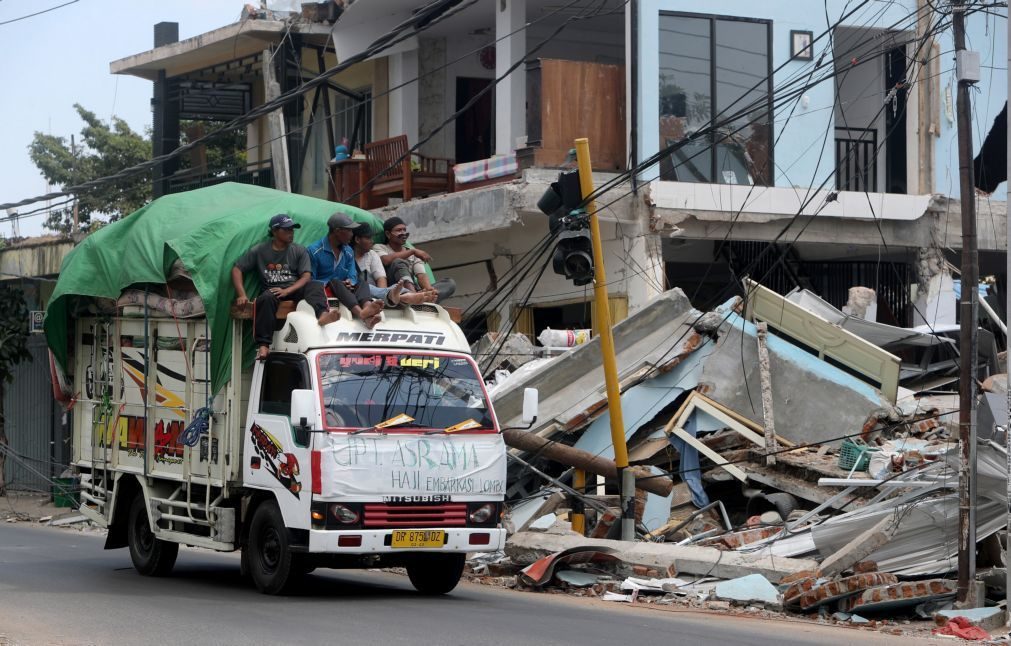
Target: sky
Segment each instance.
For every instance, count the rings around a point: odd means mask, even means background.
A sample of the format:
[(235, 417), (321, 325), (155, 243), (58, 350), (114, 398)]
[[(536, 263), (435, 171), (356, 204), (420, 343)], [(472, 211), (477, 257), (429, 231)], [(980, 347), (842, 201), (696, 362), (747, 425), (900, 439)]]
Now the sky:
[[(131, 76), (111, 75), (109, 62), (153, 49), (153, 25), (162, 21), (178, 22), (181, 41), (239, 20), (244, 2), (238, 0), (78, 0), (72, 4), (16, 22), (0, 25), (0, 48), (3, 52), (0, 68), (0, 146), (3, 161), (0, 176), (0, 204), (48, 193), (46, 182), (29, 159), (28, 148), (34, 132), (40, 131), (67, 138), (79, 134), (83, 124), (72, 106), (77, 102), (107, 121), (114, 115), (125, 120), (134, 130), (142, 132), (151, 124), (152, 82)], [(69, 0), (0, 0), (0, 23), (62, 4)], [(43, 235), (44, 214), (22, 218), (18, 225), (20, 236)], [(12, 222), (0, 222), (0, 235), (12, 236)], [(44, 204), (20, 208), (26, 212)]]

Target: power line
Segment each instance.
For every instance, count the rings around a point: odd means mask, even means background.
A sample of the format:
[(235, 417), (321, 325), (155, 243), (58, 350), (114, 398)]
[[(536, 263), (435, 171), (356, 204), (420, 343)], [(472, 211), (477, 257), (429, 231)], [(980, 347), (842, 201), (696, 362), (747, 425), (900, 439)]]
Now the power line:
[(348, 58), (304, 83), (228, 122), (220, 128), (177, 148), (170, 152), (123, 169), (111, 175), (91, 180), (37, 197), (0, 205), (1, 210), (91, 190), (154, 168), (164, 162), (181, 155), (217, 137), (248, 124), (298, 98), (326, 82), (330, 78), (350, 67), (368, 59), (391, 47), (420, 33), (477, 3), (480, 0), (436, 0), (415, 11), (410, 18), (377, 39), (365, 50)]
[(53, 11), (60, 8), (73, 4), (80, 0), (70, 0), (70, 1), (44, 10), (12, 19), (0, 22), (0, 26), (16, 22)]

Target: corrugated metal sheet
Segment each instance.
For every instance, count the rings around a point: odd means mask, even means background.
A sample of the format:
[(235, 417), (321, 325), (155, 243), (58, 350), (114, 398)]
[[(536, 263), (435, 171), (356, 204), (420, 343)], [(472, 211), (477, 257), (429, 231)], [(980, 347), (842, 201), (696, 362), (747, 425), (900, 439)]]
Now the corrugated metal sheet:
[(6, 462), (5, 479), (9, 488), (50, 492), (51, 488), (49, 478), (58, 477), (66, 467), (69, 460), (69, 438), (64, 434), (63, 413), (53, 398), (50, 378), (47, 349), (43, 335), (37, 334), (28, 339), (32, 360), (16, 366), (13, 383), (7, 384), (4, 405), (6, 416), (6, 431), (12, 452), (18, 456), (9, 456)]

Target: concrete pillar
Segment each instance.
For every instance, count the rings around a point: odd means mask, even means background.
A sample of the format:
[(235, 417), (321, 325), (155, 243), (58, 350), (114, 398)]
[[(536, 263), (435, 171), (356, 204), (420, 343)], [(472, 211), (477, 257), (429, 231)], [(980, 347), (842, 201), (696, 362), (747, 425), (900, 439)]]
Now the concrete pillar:
[(389, 136), (405, 134), (411, 147), (419, 142), (419, 85), (417, 81), (419, 70), (418, 50), (414, 49), (389, 56), (389, 87), (396, 87), (404, 83), (408, 83), (389, 94)]
[[(419, 68), (421, 72), (419, 92), (419, 129), (424, 136), (434, 131), (446, 117), (448, 104), (447, 97), (447, 75), (445, 67), (447, 56), (447, 38), (421, 38), (419, 42)], [(431, 157), (451, 158), (455, 155), (449, 149), (448, 143), (451, 126), (440, 131), (421, 149), (421, 153)]]
[[(526, 74), (525, 67), (521, 66), (496, 85), (495, 120), (495, 152), (500, 155), (511, 154), (517, 146), (516, 139), (526, 134)], [(501, 77), (511, 65), (524, 57), (526, 50), (526, 30), (520, 28), (526, 23), (526, 0), (495, 0), (496, 56), (496, 77)], [(511, 36), (504, 38), (510, 32), (516, 32)]]

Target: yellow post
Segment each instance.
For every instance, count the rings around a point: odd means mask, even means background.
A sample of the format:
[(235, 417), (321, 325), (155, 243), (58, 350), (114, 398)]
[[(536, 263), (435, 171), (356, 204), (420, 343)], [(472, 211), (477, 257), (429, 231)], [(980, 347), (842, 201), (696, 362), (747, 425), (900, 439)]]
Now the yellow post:
[[(581, 499), (572, 500), (571, 527), (573, 531), (585, 536), (585, 509)], [(586, 487), (586, 471), (577, 468), (573, 473), (572, 488), (579, 493), (584, 494)]]
[[(622, 507), (622, 540), (634, 539), (634, 488), (627, 486), (625, 473), (628, 466), (628, 456), (620, 397), (620, 391), (612, 331), (602, 244), (595, 201), (585, 204), (589, 217), (594, 266), (594, 297), (600, 336), (612, 440), (621, 489)], [(582, 198), (586, 198), (594, 192), (588, 138), (575, 139), (575, 144)]]

